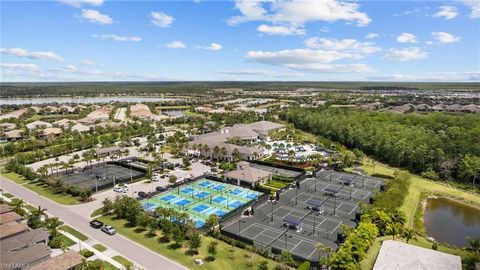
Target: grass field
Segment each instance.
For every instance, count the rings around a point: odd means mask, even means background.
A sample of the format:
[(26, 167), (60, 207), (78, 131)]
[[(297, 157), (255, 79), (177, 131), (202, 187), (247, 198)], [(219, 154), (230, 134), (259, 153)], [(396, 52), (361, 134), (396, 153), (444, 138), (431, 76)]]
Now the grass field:
[[(199, 250), (199, 255), (193, 256), (186, 255), (187, 248), (183, 247), (178, 249), (174, 249), (168, 246), (173, 242), (165, 244), (158, 240), (161, 233), (157, 232), (157, 237), (149, 237), (146, 232), (138, 232), (138, 228), (125, 227), (126, 220), (115, 219), (110, 216), (102, 216), (99, 220), (114, 227), (118, 233), (146, 247), (155, 252), (165, 256), (191, 269), (204, 269), (215, 270), (236, 269), (240, 270), (249, 269), (256, 269), (260, 261), (265, 259), (256, 254), (253, 254), (243, 249), (233, 247), (223, 242), (210, 237), (206, 237), (202, 236), (202, 244)], [(218, 252), (215, 261), (211, 262), (205, 260), (208, 255), (207, 248), (208, 244), (213, 241), (219, 242), (217, 248)], [(193, 260), (197, 258), (204, 259), (203, 265), (199, 266)], [(273, 266), (278, 265), (273, 261), (269, 260), (269, 269), (273, 269)], [(249, 262), (253, 263), (250, 268)]]
[(16, 173), (12, 172), (3, 172), (2, 170), (1, 175), (12, 181), (25, 187), (40, 195), (60, 204), (67, 205), (72, 205), (80, 203), (77, 198), (67, 194), (60, 193), (56, 193), (44, 184), (40, 183), (34, 183), (30, 182), (20, 175)]
[(118, 268), (117, 268), (108, 262), (106, 261), (102, 261), (102, 264), (104, 268), (102, 269), (105, 270), (118, 270)]
[(84, 241), (88, 240), (88, 237), (74, 229), (66, 225), (63, 226), (59, 228), (59, 229), (67, 232), (71, 234), (82, 241)]
[(111, 258), (118, 262), (124, 266), (128, 269), (133, 266), (133, 263), (121, 256), (118, 255)]
[(96, 244), (92, 246), (93, 248), (101, 252), (105, 251), (106, 249), (107, 251), (107, 248), (101, 244)]
[(102, 214), (102, 208), (98, 208), (100, 209), (97, 209), (90, 214), (91, 219), (92, 218), (98, 216)]
[(59, 234), (59, 236), (62, 242), (65, 247), (69, 247), (77, 243), (74, 241), (62, 234)]

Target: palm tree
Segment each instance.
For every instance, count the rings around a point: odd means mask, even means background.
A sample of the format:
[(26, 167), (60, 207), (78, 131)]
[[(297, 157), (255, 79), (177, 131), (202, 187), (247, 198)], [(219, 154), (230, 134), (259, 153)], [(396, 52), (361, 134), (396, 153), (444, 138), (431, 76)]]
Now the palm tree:
[(406, 229), (405, 229), (403, 233), (403, 236), (406, 240), (408, 244), (411, 239), (416, 240), (415, 231), (415, 230), (408, 228)]
[(25, 204), (23, 200), (22, 199), (14, 198), (10, 203), (9, 205), (11, 206), (13, 211), (18, 214), (22, 216), (26, 215), (25, 214), (25, 209), (24, 211)]
[(206, 144), (203, 146), (203, 150), (205, 154), (205, 157), (207, 157), (207, 156), (210, 151), (210, 147)]
[(216, 145), (213, 149), (213, 155), (215, 156), (215, 160), (218, 161), (218, 156), (220, 152), (220, 148), (217, 146)]
[(51, 236), (53, 237), (57, 236), (58, 232), (57, 228), (64, 224), (62, 221), (60, 221), (58, 217), (53, 217), (51, 218), (47, 218), (45, 221), (45, 226), (48, 230)]
[(321, 243), (319, 243), (316, 245), (316, 249), (319, 250), (320, 254), (322, 253), (326, 253), (326, 257), (324, 258), (320, 258), (320, 263), (324, 265), (328, 269), (330, 268), (331, 264), (331, 256), (333, 253), (334, 252), (332, 248), (328, 247)]
[(480, 255), (480, 237), (471, 237), (473, 238), (468, 238), (468, 241), (470, 245), (470, 249), (475, 253)]
[(241, 155), (237, 148), (235, 148), (232, 152), (232, 157), (234, 162), (236, 162), (240, 160), (241, 159)]
[(227, 154), (228, 153), (226, 148), (224, 147), (223, 146), (220, 150), (220, 153), (223, 159), (225, 159)]

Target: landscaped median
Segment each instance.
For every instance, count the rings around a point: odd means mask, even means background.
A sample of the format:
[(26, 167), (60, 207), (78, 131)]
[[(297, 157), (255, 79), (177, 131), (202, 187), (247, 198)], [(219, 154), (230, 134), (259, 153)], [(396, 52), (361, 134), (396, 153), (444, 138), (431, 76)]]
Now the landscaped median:
[[(160, 231), (156, 231), (156, 236), (149, 235), (148, 230), (144, 230), (138, 227), (131, 227), (127, 226), (127, 221), (122, 219), (118, 219), (113, 216), (103, 216), (96, 219), (114, 227), (118, 233), (144, 246), (149, 249), (181, 264), (191, 269), (223, 270), (228, 269), (236, 269), (240, 270), (249, 269), (257, 269), (260, 262), (266, 259), (252, 252), (242, 249), (234, 247), (212, 237), (202, 236), (202, 243), (198, 255), (191, 256), (186, 254), (188, 250), (186, 247), (176, 248), (173, 241), (168, 243), (163, 243), (158, 239), (161, 235)], [(217, 250), (219, 251), (216, 256), (214, 261), (208, 261), (205, 259), (209, 256), (208, 247), (211, 242), (218, 242)], [(271, 260), (268, 260), (269, 270), (279, 264)], [(203, 260), (203, 265), (196, 265), (194, 259), (199, 258)], [(284, 270), (289, 268), (280, 268)]]
[(78, 198), (72, 196), (68, 194), (60, 193), (55, 192), (44, 184), (39, 182), (36, 183), (28, 181), (25, 177), (14, 172), (6, 172), (2, 170), (1, 175), (6, 178), (24, 187), (29, 189), (38, 194), (42, 196), (60, 204), (67, 205), (71, 205), (78, 204), (79, 202)]

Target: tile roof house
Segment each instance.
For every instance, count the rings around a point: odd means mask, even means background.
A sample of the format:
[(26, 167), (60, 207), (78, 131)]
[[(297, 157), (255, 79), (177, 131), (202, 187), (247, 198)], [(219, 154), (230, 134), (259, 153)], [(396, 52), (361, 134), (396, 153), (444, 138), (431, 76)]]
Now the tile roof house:
[(47, 122), (41, 121), (36, 121), (26, 124), (27, 129), (32, 130), (43, 128), (53, 127), (51, 126), (53, 125)]
[(71, 250), (66, 252), (34, 265), (29, 270), (42, 270), (46, 269), (51, 270), (73, 270), (78, 268), (84, 258), (77, 252)]
[(16, 110), (6, 114), (2, 115), (0, 115), (0, 120), (12, 118), (18, 118), (23, 115), (23, 114), (27, 112), (27, 109), (26, 108), (22, 109)]
[(73, 125), (77, 123), (77, 121), (69, 119), (63, 118), (65, 119), (58, 120), (52, 123), (54, 125), (52, 126), (62, 127), (67, 129), (70, 128), (71, 125)]
[(33, 229), (1, 241), (0, 249), (3, 251), (13, 251), (20, 250), (32, 245), (39, 244), (47, 244), (49, 239), (49, 232), (42, 228), (37, 229)]
[(417, 269), (426, 270), (458, 270), (462, 269), (461, 258), (458, 256), (415, 246), (400, 242), (391, 240), (385, 240), (382, 245), (374, 266), (372, 270), (419, 270)]
[(23, 223), (9, 222), (11, 223), (1, 224), (0, 227), (0, 240), (6, 239), (8, 238), (24, 232), (28, 230), (28, 228), (27, 224)]
[(12, 141), (20, 139), (24, 138), (23, 137), (23, 132), (24, 131), (16, 129), (18, 130), (13, 130), (5, 132), (3, 133), (4, 137), (8, 140), (12, 140)]
[(15, 212), (11, 211), (6, 213), (0, 214), (0, 225), (12, 222), (20, 223), (23, 219), (22, 217)]
[(13, 130), (17, 127), (16, 124), (12, 123), (2, 123), (1, 122), (0, 127), (2, 127), (4, 131), (8, 131)]
[(90, 131), (90, 127), (87, 126), (80, 123), (78, 123), (76, 124), (70, 128), (72, 132), (73, 131), (76, 131), (80, 133), (86, 132)]
[(0, 204), (0, 214), (2, 214), (7, 213), (12, 211), (12, 209), (9, 205), (5, 204)]
[(50, 258), (51, 252), (52, 252), (48, 245), (44, 244), (36, 244), (17, 251), (9, 251), (5, 252), (0, 250), (2, 260), (2, 264), (9, 265), (13, 265), (20, 266), (14, 269), (30, 269), (34, 265)]
[(47, 128), (46, 127), (43, 131), (42, 129), (42, 136), (47, 137), (52, 137), (57, 136), (62, 134), (63, 132), (61, 128), (51, 127)]
[(239, 162), (237, 165), (237, 169), (226, 173), (225, 176), (226, 181), (236, 184), (236, 185), (249, 186), (254, 189), (257, 185), (267, 182), (271, 177), (272, 173), (268, 171), (256, 168), (250, 166), (248, 162)]

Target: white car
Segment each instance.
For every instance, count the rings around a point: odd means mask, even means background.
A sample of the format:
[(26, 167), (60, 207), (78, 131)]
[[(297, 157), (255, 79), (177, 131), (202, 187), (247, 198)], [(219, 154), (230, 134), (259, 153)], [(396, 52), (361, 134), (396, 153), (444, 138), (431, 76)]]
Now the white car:
[(113, 191), (115, 192), (122, 193), (126, 193), (128, 192), (128, 188), (127, 187), (123, 187), (117, 186), (118, 187), (114, 187)]

